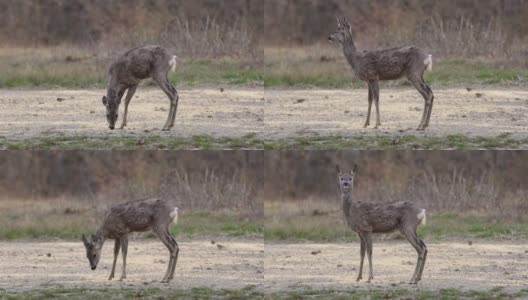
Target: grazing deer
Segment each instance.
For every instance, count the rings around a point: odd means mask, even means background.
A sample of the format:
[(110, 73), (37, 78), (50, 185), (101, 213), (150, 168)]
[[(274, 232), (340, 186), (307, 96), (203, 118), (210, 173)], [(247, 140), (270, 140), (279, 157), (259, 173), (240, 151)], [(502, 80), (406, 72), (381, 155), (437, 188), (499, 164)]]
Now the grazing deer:
[(151, 230), (156, 234), (169, 250), (170, 256), (168, 267), (162, 282), (168, 282), (173, 278), (179, 251), (178, 245), (169, 232), (169, 227), (171, 223), (176, 223), (178, 216), (178, 208), (166, 200), (154, 199), (146, 199), (120, 204), (110, 208), (106, 213), (103, 222), (93, 236), (88, 240), (83, 233), (82, 238), (91, 269), (95, 270), (100, 259), (102, 248), (106, 238), (115, 239), (113, 264), (109, 280), (114, 278), (115, 267), (120, 248), (122, 253), (123, 264), (121, 280), (126, 279), (126, 260), (128, 245), (128, 234), (131, 232), (142, 232)]
[(423, 97), (425, 102), (422, 118), (417, 130), (423, 130), (428, 127), (432, 109), (434, 97), (433, 93), (430, 88), (425, 82), (423, 78), (423, 74), (426, 69), (432, 70), (432, 55), (427, 55), (419, 48), (412, 46), (370, 51), (357, 51), (352, 38), (351, 25), (345, 17), (342, 21), (337, 18), (338, 23), (338, 27), (337, 31), (329, 35), (328, 40), (340, 45), (348, 62), (352, 68), (357, 77), (368, 84), (368, 109), (366, 121), (364, 127), (370, 126), (370, 120), (371, 106), (373, 101), (375, 102), (376, 112), (376, 124), (374, 128), (381, 126), (379, 108), (379, 80), (394, 80), (405, 76), (414, 86)]
[(355, 164), (353, 170), (348, 174), (341, 173), (339, 166), (336, 166), (340, 191), (341, 191), (342, 207), (348, 226), (357, 233), (360, 239), (360, 266), (357, 281), (362, 280), (362, 274), (365, 251), (367, 252), (369, 263), (369, 277), (367, 283), (373, 279), (372, 256), (372, 242), (371, 237), (372, 233), (384, 233), (399, 230), (418, 253), (418, 257), (416, 267), (410, 283), (415, 284), (421, 280), (427, 254), (427, 249), (425, 244), (418, 236), (416, 231), (419, 224), (425, 224), (426, 220), (425, 209), (417, 208), (413, 203), (407, 202), (381, 203), (374, 203), (354, 202), (352, 197), (354, 177), (358, 167)]
[(110, 77), (107, 89), (107, 95), (102, 97), (102, 102), (106, 108), (106, 116), (109, 128), (113, 130), (118, 117), (118, 112), (122, 97), (126, 90), (125, 107), (122, 123), (120, 128), (123, 129), (127, 124), (127, 120), (128, 106), (141, 80), (151, 77), (159, 86), (169, 98), (170, 102), (170, 107), (167, 120), (162, 130), (170, 130), (174, 125), (179, 96), (177, 91), (173, 85), (169, 82), (168, 77), (169, 71), (174, 71), (176, 66), (176, 56), (169, 54), (168, 50), (160, 46), (153, 46), (152, 45), (131, 49), (121, 56), (110, 66), (109, 73)]

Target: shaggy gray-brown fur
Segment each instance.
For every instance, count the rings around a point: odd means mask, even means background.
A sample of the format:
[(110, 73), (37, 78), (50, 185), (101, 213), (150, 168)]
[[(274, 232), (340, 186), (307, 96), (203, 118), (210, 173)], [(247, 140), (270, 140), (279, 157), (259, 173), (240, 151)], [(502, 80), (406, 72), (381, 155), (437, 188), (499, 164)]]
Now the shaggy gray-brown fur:
[(168, 282), (173, 278), (179, 250), (177, 243), (169, 232), (169, 225), (177, 220), (178, 212), (178, 208), (169, 201), (155, 198), (151, 199), (141, 200), (120, 204), (110, 208), (107, 212), (102, 223), (94, 235), (87, 239), (83, 234), (81, 238), (85, 246), (88, 259), (92, 270), (96, 268), (100, 258), (102, 248), (106, 238), (115, 239), (113, 264), (109, 280), (113, 279), (115, 270), (116, 263), (120, 248), (122, 253), (123, 261), (123, 266), (121, 280), (126, 279), (126, 260), (128, 245), (128, 234), (132, 232), (142, 232), (151, 230), (156, 234), (169, 250), (170, 256), (168, 267), (162, 282)]
[(394, 80), (405, 76), (414, 86), (423, 97), (425, 102), (422, 118), (417, 130), (424, 130), (429, 124), (434, 98), (433, 93), (428, 85), (424, 81), (423, 76), (424, 70), (432, 68), (432, 55), (426, 55), (424, 51), (419, 48), (412, 46), (370, 51), (357, 51), (353, 41), (350, 23), (344, 17), (343, 21), (338, 19), (338, 27), (337, 31), (329, 35), (328, 40), (340, 45), (348, 62), (359, 79), (366, 82), (368, 86), (368, 108), (367, 117), (364, 127), (370, 126), (370, 115), (372, 102), (375, 102), (376, 112), (376, 123), (375, 128), (381, 125), (379, 109), (379, 80)]
[(416, 231), (419, 224), (425, 223), (425, 209), (421, 209), (409, 202), (375, 203), (354, 202), (352, 197), (354, 177), (357, 171), (357, 165), (350, 173), (342, 174), (338, 165), (337, 167), (339, 187), (341, 193), (342, 207), (348, 226), (357, 233), (360, 240), (360, 266), (357, 281), (362, 280), (362, 274), (365, 251), (367, 252), (369, 263), (369, 274), (368, 283), (373, 279), (372, 256), (372, 241), (371, 237), (372, 233), (384, 233), (398, 230), (409, 242), (414, 247), (418, 254), (418, 258), (415, 271), (410, 282), (414, 284), (421, 280), (427, 254), (427, 248), (425, 244), (418, 236)]
[(168, 97), (170, 101), (170, 106), (168, 118), (162, 130), (170, 130), (174, 125), (179, 96), (177, 91), (168, 79), (168, 75), (169, 71), (174, 70), (176, 63), (176, 56), (170, 54), (167, 49), (160, 46), (150, 45), (131, 49), (117, 59), (110, 67), (109, 72), (110, 77), (106, 96), (103, 96), (102, 101), (106, 108), (106, 115), (110, 130), (114, 128), (118, 118), (118, 112), (120, 103), (125, 91), (128, 91), (125, 100), (125, 109), (121, 127), (122, 130), (126, 125), (127, 120), (128, 106), (141, 80), (151, 77), (155, 81)]

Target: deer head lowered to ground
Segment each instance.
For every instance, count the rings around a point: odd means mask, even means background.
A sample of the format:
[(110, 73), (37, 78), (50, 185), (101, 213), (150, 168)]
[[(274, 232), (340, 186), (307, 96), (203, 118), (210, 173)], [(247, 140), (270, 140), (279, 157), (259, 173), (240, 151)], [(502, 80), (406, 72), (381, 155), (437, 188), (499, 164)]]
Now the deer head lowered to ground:
[(362, 274), (365, 251), (367, 252), (369, 263), (369, 272), (368, 283), (373, 279), (372, 256), (372, 239), (371, 237), (373, 233), (384, 233), (398, 230), (416, 250), (418, 254), (417, 264), (413, 275), (410, 282), (414, 284), (421, 280), (424, 267), (427, 255), (427, 248), (425, 244), (418, 236), (416, 231), (419, 224), (425, 224), (426, 218), (425, 209), (418, 208), (413, 203), (407, 202), (377, 203), (368, 203), (353, 200), (353, 188), (354, 178), (358, 169), (356, 164), (350, 173), (342, 173), (337, 165), (338, 182), (341, 195), (341, 199), (342, 207), (348, 226), (357, 233), (360, 240), (360, 266), (357, 281), (362, 280)]
[(121, 56), (110, 66), (109, 73), (110, 78), (107, 89), (107, 95), (102, 97), (102, 102), (106, 109), (106, 118), (110, 129), (114, 130), (118, 117), (118, 112), (122, 97), (126, 91), (124, 116), (120, 128), (123, 129), (127, 124), (127, 120), (128, 106), (135, 93), (140, 81), (149, 77), (153, 79), (168, 97), (170, 101), (170, 107), (167, 120), (162, 130), (170, 130), (174, 125), (179, 96), (177, 91), (168, 79), (168, 74), (170, 70), (174, 71), (176, 66), (176, 56), (170, 54), (167, 49), (160, 46), (153, 46), (152, 45), (131, 49)]
[(168, 201), (155, 198), (124, 203), (111, 207), (106, 213), (102, 223), (96, 232), (88, 238), (83, 234), (81, 238), (85, 247), (87, 256), (91, 269), (95, 270), (99, 262), (103, 245), (107, 238), (115, 239), (113, 264), (109, 280), (114, 279), (115, 267), (120, 248), (121, 249), (123, 261), (121, 280), (126, 279), (126, 260), (128, 245), (128, 234), (131, 232), (153, 231), (169, 250), (170, 256), (168, 267), (162, 282), (168, 282), (173, 278), (179, 251), (178, 245), (175, 240), (169, 232), (170, 225), (177, 222), (178, 214), (178, 208)]

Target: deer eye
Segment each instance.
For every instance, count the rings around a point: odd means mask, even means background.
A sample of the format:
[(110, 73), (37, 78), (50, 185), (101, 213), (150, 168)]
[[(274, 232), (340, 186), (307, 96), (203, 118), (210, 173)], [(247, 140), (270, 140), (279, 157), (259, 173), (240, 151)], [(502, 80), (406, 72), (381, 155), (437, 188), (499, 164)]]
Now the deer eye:
[(96, 254), (93, 254), (93, 258), (97, 257), (96, 256)]

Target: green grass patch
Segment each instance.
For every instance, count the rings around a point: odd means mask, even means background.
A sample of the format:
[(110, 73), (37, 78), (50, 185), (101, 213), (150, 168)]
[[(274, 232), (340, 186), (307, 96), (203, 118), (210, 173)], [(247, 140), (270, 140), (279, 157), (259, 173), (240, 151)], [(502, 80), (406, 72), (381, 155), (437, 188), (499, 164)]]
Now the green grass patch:
[(523, 290), (513, 293), (502, 292), (502, 288), (495, 288), (485, 291), (464, 291), (456, 289), (443, 289), (432, 291), (422, 290), (392, 289), (390, 290), (376, 289), (363, 290), (359, 289), (342, 291), (340, 290), (310, 290), (283, 292), (274, 293), (270, 295), (269, 299), (360, 299), (369, 299), (373, 300), (392, 299), (457, 299), (521, 299), (528, 296), (528, 290)]
[(67, 288), (58, 288), (42, 290), (35, 290), (18, 293), (0, 292), (0, 298), (3, 299), (23, 300), (28, 299), (119, 299), (211, 299), (263, 299), (264, 293), (257, 291), (252, 285), (239, 290), (199, 288), (195, 288), (183, 290), (181, 289), (160, 289), (156, 288), (134, 289), (98, 289), (76, 288), (69, 289)]
[(177, 236), (185, 236), (189, 238), (208, 236), (250, 237), (258, 237), (263, 236), (264, 227), (261, 221), (250, 221), (242, 219), (239, 216), (232, 213), (214, 213), (203, 211), (198, 212), (194, 212), (187, 215), (183, 215), (179, 221), (177, 226), (172, 226), (171, 232)]
[(380, 150), (423, 149), (431, 150), (448, 149), (463, 150), (508, 148), (506, 149), (522, 149), (528, 147), (528, 138), (515, 139), (508, 134), (502, 134), (495, 137), (470, 137), (462, 135), (450, 135), (441, 137), (406, 135), (352, 136), (317, 136), (294, 137), (279, 139), (261, 139), (253, 132), (240, 137), (214, 137), (206, 135), (200, 135), (189, 137), (170, 137), (156, 136), (134, 137), (130, 136), (124, 137), (98, 136), (55, 136), (15, 140), (11, 139), (0, 138), (0, 150), (94, 150), (98, 149), (121, 150), (171, 150), (186, 149), (209, 150), (235, 149), (270, 150), (328, 150), (345, 149), (368, 150)]
[(34, 299), (129, 299), (246, 299), (290, 299), (294, 300), (303, 299), (369, 299), (373, 300), (380, 299), (481, 299), (522, 299), (528, 297), (528, 290), (524, 289), (518, 292), (506, 292), (500, 287), (482, 291), (466, 291), (455, 289), (442, 289), (433, 291), (423, 290), (393, 289), (374, 289), (364, 290), (360, 289), (348, 290), (296, 290), (267, 293), (259, 291), (253, 286), (249, 286), (240, 290), (195, 288), (185, 290), (177, 289), (160, 289), (156, 288), (134, 289), (113, 289), (59, 288), (43, 290), (35, 290), (18, 293), (0, 292), (0, 298), (17, 300)]
[(158, 136), (132, 137), (112, 137), (108, 136), (104, 137), (76, 136), (56, 136), (26, 139), (16, 140), (0, 139), (0, 149), (5, 150), (83, 150), (98, 149), (121, 150), (161, 150), (188, 149), (210, 150), (229, 149), (263, 149), (263, 141), (256, 137), (256, 133), (250, 133), (240, 137), (214, 137), (206, 135), (200, 135), (189, 137), (166, 137)]
[[(102, 53), (88, 49), (65, 47), (44, 48), (0, 48), (0, 88), (26, 88), (30, 87), (41, 88), (105, 88), (107, 84), (108, 68), (113, 58), (106, 57), (107, 53)], [(262, 86), (263, 82), (262, 66), (255, 62), (250, 58), (219, 57), (221, 58), (195, 59), (180, 59), (175, 72), (170, 74), (170, 80), (179, 87), (192, 87), (198, 85), (229, 85)]]
[(440, 137), (429, 136), (401, 135), (397, 136), (391, 135), (366, 136), (360, 135), (351, 137), (338, 135), (332, 136), (314, 136), (298, 137), (268, 141), (264, 141), (264, 149), (271, 150), (290, 150), (294, 149), (315, 150), (328, 150), (345, 149), (368, 150), (372, 149), (379, 150), (423, 149), (431, 150), (446, 149), (466, 150), (475, 149), (491, 149), (502, 148), (513, 149), (526, 148), (528, 145), (528, 138), (520, 139), (513, 138), (508, 134), (503, 134), (493, 137), (471, 137), (463, 135), (451, 135)]
[[(0, 240), (35, 239), (42, 239), (57, 238), (69, 240), (77, 240), (83, 234), (93, 233), (99, 224), (90, 210), (72, 210), (64, 209), (60, 210), (50, 207), (29, 208), (20, 206), (6, 208), (0, 216)], [(212, 237), (263, 237), (263, 226), (262, 221), (254, 221), (229, 212), (213, 212), (199, 211), (186, 214), (181, 214), (177, 225), (172, 225), (171, 231), (175, 236), (189, 238)]]
[[(286, 203), (272, 202), (265, 202), (264, 237), (266, 241), (303, 241), (326, 242), (346, 242), (357, 241), (357, 235), (346, 225), (342, 211), (335, 207), (318, 203), (300, 203), (290, 202)], [(485, 238), (490, 239), (528, 239), (528, 223), (524, 222), (513, 223), (499, 222), (488, 217), (448, 213), (434, 213), (427, 216), (427, 225), (418, 227), (418, 234), (425, 239), (431, 240)], [(397, 239), (403, 238), (397, 233), (391, 233), (386, 237)]]
[[(270, 48), (265, 50), (264, 87), (288, 87), (303, 88), (308, 87), (331, 88), (354, 88), (365, 87), (365, 84), (355, 77), (351, 68), (339, 48), (319, 45), (301, 48), (278, 49)], [(435, 59), (432, 73), (428, 71), (424, 74), (426, 81), (434, 87), (455, 87), (467, 85), (521, 86), (525, 86), (528, 82), (528, 70), (525, 66), (504, 62), (464, 59)], [(406, 80), (382, 82), (384, 86), (396, 87), (410, 85)]]

